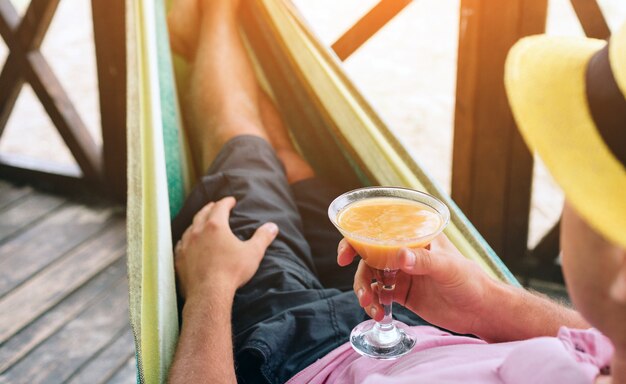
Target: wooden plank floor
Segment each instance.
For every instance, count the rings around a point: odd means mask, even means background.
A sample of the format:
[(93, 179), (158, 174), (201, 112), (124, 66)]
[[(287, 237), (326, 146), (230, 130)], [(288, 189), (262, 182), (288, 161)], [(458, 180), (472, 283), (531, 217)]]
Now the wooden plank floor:
[(20, 187), (0, 179), (0, 383), (134, 383), (136, 379), (133, 341), (128, 319), (128, 297), (125, 253), (126, 243), (125, 218), (121, 208), (86, 199), (72, 200), (39, 192), (29, 187)]

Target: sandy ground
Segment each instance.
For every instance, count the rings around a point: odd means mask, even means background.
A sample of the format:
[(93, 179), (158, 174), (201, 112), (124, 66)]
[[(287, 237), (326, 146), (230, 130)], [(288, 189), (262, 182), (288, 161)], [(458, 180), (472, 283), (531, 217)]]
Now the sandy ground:
[[(385, 120), (403, 140), (414, 155), (446, 189), (450, 189), (451, 164), (459, 0), (416, 0), (345, 63), (346, 71)], [(91, 15), (88, 0), (62, 0), (43, 46), (43, 51), (96, 141), (100, 142), (99, 113)], [(21, 154), (56, 162), (66, 163), (73, 161), (29, 86), (23, 89), (0, 145), (0, 152)], [(377, 0), (294, 0), (322, 41), (329, 45), (375, 4)], [(562, 194), (540, 163), (536, 166), (529, 243), (534, 244), (559, 217), (563, 199)], [(582, 35), (582, 31), (567, 0), (550, 0), (548, 33), (559, 35)], [(622, 0), (599, 0), (610, 25), (614, 30), (626, 17), (626, 3)], [(24, 10), (28, 0), (13, 0), (20, 10)], [(0, 44), (0, 59), (4, 60), (7, 54), (5, 45)]]

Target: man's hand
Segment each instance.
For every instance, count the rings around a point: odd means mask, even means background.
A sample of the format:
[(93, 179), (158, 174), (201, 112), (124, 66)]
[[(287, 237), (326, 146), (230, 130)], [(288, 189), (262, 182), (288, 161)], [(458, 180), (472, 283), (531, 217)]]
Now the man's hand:
[(250, 280), (257, 270), (267, 248), (277, 235), (278, 229), (274, 223), (267, 223), (260, 226), (249, 241), (241, 241), (231, 231), (229, 225), (230, 212), (237, 202), (231, 197), (227, 197), (215, 203), (211, 202), (204, 207), (195, 215), (192, 225), (184, 232), (181, 240), (177, 243), (175, 251), (175, 265), (180, 293), (186, 298), (217, 288), (234, 294), (235, 290)]
[[(585, 328), (589, 326), (576, 311), (564, 307), (545, 298), (516, 287), (494, 280), (483, 271), (478, 264), (465, 258), (443, 234), (431, 241), (430, 249), (402, 249), (397, 256), (400, 267), (393, 299), (433, 324), (458, 333), (476, 335), (489, 342), (511, 341), (543, 336), (555, 336), (560, 327)], [(361, 259), (355, 278), (353, 287), (361, 305), (372, 318), (380, 321), (384, 314), (379, 303), (376, 283), (372, 283), (373, 271)], [(340, 242), (338, 250), (338, 265), (343, 266), (350, 264), (357, 254), (345, 239)]]
[[(481, 318), (486, 315), (485, 307), (488, 297), (501, 284), (490, 278), (476, 263), (463, 257), (445, 235), (440, 235), (430, 243), (430, 249), (402, 249), (397, 256), (401, 269), (398, 276), (393, 300), (403, 305), (431, 323), (459, 333), (475, 333)], [(361, 305), (373, 319), (381, 320), (384, 314), (378, 299), (377, 284), (372, 282), (374, 271), (361, 259), (355, 278), (353, 287)], [(338, 263), (342, 266), (350, 264), (356, 255), (345, 239), (340, 242), (338, 252)]]
[(192, 224), (184, 233), (175, 250), (175, 264), (179, 290), (185, 299), (182, 328), (173, 363), (170, 369), (168, 382), (173, 383), (226, 382), (236, 383), (234, 367), (231, 325), (231, 309), (236, 289), (249, 281), (257, 270), (267, 248), (277, 235), (278, 229), (274, 223), (267, 223), (258, 228), (250, 240), (240, 241), (231, 231), (229, 225), (230, 212), (236, 203), (235, 198), (227, 197), (215, 203), (211, 202), (201, 209), (195, 216)]

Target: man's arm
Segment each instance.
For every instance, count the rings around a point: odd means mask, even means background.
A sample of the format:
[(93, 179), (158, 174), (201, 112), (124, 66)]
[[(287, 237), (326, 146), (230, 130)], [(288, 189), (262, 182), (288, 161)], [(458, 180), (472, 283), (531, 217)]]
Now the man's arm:
[(219, 287), (215, 289), (208, 289), (206, 295), (189, 298), (185, 303), (182, 315), (182, 327), (174, 361), (170, 369), (170, 383), (236, 383), (233, 357), (231, 323), (231, 310), (233, 299), (233, 293)]
[(175, 355), (169, 374), (169, 383), (236, 383), (233, 354), (231, 323), (231, 311), (236, 290), (250, 280), (257, 270), (265, 251), (278, 233), (278, 227), (271, 222), (260, 226), (250, 240), (242, 242), (230, 230), (228, 222), (230, 211), (235, 206), (235, 198), (227, 197), (216, 203), (209, 203), (196, 214), (192, 224), (185, 232), (175, 251), (175, 264), (178, 281), (178, 290), (185, 299), (182, 316), (182, 328)]
[[(541, 336), (556, 336), (560, 325), (575, 328), (588, 328), (588, 324), (578, 313), (548, 299), (519, 288), (513, 287), (495, 280), (486, 274), (478, 264), (462, 256), (456, 248), (443, 234), (432, 241), (430, 249), (402, 250), (397, 256), (401, 271), (397, 276), (394, 300), (403, 305), (431, 323), (458, 333), (476, 335), (490, 342), (518, 340)], [(361, 259), (355, 278), (354, 289), (361, 305), (372, 318), (381, 321), (383, 314), (376, 291), (371, 284), (374, 273)], [(338, 248), (338, 264), (344, 266), (348, 264), (356, 257), (355, 252), (344, 239)]]
[(565, 326), (572, 328), (589, 328), (590, 326), (578, 312), (535, 292), (531, 292), (524, 289), (507, 285), (494, 281), (489, 299), (485, 300), (481, 313), (471, 333), (476, 335), (489, 342), (499, 342), (521, 340), (543, 336), (556, 336), (560, 327)]

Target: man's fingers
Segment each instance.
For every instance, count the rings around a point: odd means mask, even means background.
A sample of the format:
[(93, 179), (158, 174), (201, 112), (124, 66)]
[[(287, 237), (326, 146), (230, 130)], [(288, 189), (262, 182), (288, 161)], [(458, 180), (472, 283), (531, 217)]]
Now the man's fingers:
[(428, 275), (437, 281), (445, 278), (445, 276), (449, 273), (455, 272), (452, 264), (449, 260), (449, 256), (445, 254), (438, 254), (434, 255), (431, 251), (422, 248), (418, 249), (409, 249), (405, 248), (401, 250), (399, 254), (401, 270), (406, 273), (412, 275)]
[(363, 307), (366, 312), (373, 320), (377, 321), (381, 321), (384, 316), (384, 309), (380, 303), (377, 283), (373, 282), (375, 283), (371, 283), (372, 301), (367, 305)]
[(207, 204), (196, 213), (193, 219), (192, 226), (200, 226), (206, 222), (210, 214), (212, 209), (215, 204), (214, 202), (210, 202)]
[(235, 197), (225, 197), (218, 201), (213, 208), (211, 212), (210, 219), (215, 219), (219, 223), (224, 223), (224, 222), (228, 223), (229, 215), (230, 217), (230, 212), (236, 204)]
[(262, 250), (262, 254), (276, 237), (279, 231), (278, 227), (275, 223), (269, 222), (264, 224), (257, 229), (254, 234), (246, 243), (251, 244), (254, 248)]
[(346, 266), (351, 264), (356, 255), (356, 251), (352, 248), (345, 238), (339, 242), (337, 253), (338, 253), (337, 257), (337, 261), (340, 266)]
[(372, 303), (372, 290), (371, 285), (373, 277), (373, 272), (362, 259), (359, 263), (354, 279), (354, 283), (353, 288), (361, 306), (365, 308)]

